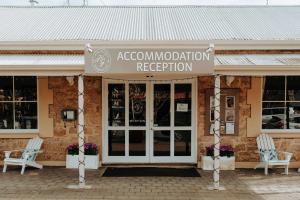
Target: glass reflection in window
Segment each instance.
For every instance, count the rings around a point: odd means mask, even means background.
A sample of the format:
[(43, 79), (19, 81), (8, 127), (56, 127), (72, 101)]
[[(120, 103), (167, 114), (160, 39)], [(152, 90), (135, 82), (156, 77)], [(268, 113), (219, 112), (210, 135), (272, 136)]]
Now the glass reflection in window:
[(287, 106), (287, 108), (289, 115), (287, 119), (287, 128), (290, 129), (300, 129), (300, 102), (289, 103), (288, 101)]
[(264, 89), (263, 92), (263, 101), (284, 101), (285, 99), (285, 77), (283, 76), (274, 76), (270, 77), (266, 77), (263, 84)]
[(285, 106), (284, 102), (265, 102), (263, 103), (262, 114), (262, 128), (265, 129), (283, 129), (285, 128), (284, 124), (285, 118)]
[(16, 77), (14, 78), (15, 96), (15, 101), (36, 101), (37, 99), (37, 89), (36, 91), (37, 86), (37, 82), (36, 77)]
[(154, 153), (153, 151), (154, 156), (170, 156), (170, 131), (154, 131)]
[(16, 102), (15, 105), (15, 129), (36, 129), (37, 127), (37, 103), (35, 102)]
[(129, 133), (129, 156), (146, 156), (146, 131), (144, 130), (130, 130)]
[(9, 103), (0, 102), (0, 129), (13, 129), (13, 123), (14, 125), (13, 116), (13, 103), (9, 102)]
[(0, 101), (13, 101), (13, 77), (5, 76), (0, 76)]
[(288, 76), (287, 79), (287, 89), (286, 96), (287, 94), (286, 99), (289, 101), (300, 101), (300, 85), (299, 87), (300, 80), (300, 76)]
[(171, 88), (170, 84), (155, 84), (154, 87), (154, 126), (170, 126), (170, 88)]
[(191, 156), (191, 131), (189, 130), (176, 130), (174, 133), (174, 140), (175, 138), (174, 145), (174, 155), (177, 156)]
[(123, 130), (109, 130), (108, 133), (108, 155), (111, 156), (125, 156), (125, 131)]

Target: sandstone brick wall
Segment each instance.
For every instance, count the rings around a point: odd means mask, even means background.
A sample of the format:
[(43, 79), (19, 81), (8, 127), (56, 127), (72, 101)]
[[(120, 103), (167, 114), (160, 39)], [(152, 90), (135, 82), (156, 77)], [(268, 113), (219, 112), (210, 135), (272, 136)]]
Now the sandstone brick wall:
[[(64, 77), (49, 77), (49, 89), (53, 89), (53, 105), (50, 106), (49, 110), (49, 114), (54, 120), (54, 136), (49, 138), (44, 138), (43, 148), (44, 152), (38, 156), (37, 160), (48, 161), (65, 161), (66, 147), (70, 144), (77, 143), (78, 139), (77, 135), (76, 122), (70, 122), (64, 123), (61, 117), (61, 111), (66, 108), (77, 109), (77, 79), (74, 80), (74, 85), (70, 86)], [(101, 152), (101, 134), (102, 130), (101, 123), (101, 112), (102, 114), (101, 105), (101, 92), (102, 88), (101, 84), (102, 82), (100, 77), (85, 77), (85, 124), (86, 122), (85, 136), (86, 142), (92, 142), (97, 144), (99, 148), (99, 152)], [(28, 139), (0, 139), (0, 159), (3, 160), (3, 150), (21, 149), (26, 146)]]
[[(236, 162), (254, 162), (260, 160), (257, 152), (256, 139), (255, 137), (247, 137), (247, 120), (250, 116), (250, 112), (251, 106), (247, 104), (247, 90), (251, 88), (251, 77), (241, 77), (235, 77), (234, 82), (228, 87), (225, 82), (225, 77), (221, 77), (221, 88), (240, 88), (239, 109), (239, 134), (236, 136), (221, 135), (221, 144), (231, 144), (235, 148), (236, 152)], [(213, 144), (213, 136), (204, 136), (205, 114), (205, 90), (214, 87), (214, 81), (213, 77), (199, 77), (198, 82), (198, 160), (201, 160), (201, 156), (205, 154), (205, 147)], [(300, 161), (300, 139), (294, 138), (274, 138), (275, 144), (279, 151), (288, 151), (294, 153), (293, 157), (293, 161)]]

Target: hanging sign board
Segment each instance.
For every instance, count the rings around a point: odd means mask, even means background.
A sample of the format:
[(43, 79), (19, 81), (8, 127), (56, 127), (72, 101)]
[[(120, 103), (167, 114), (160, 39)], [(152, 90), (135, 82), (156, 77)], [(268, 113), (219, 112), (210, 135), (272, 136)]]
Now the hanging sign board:
[(196, 49), (198, 48), (188, 49), (117, 49), (113, 48), (97, 49), (95, 48), (90, 50), (86, 49), (85, 54), (85, 74), (122, 73), (186, 73), (209, 74), (213, 73), (214, 61), (214, 52), (206, 49)]

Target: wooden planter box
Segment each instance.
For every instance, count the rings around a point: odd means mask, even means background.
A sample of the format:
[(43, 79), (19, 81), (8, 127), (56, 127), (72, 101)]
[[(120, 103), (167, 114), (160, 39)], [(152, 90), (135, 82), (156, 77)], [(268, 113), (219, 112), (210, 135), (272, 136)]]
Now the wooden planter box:
[[(234, 156), (232, 157), (220, 157), (220, 169), (223, 170), (235, 170), (235, 158)], [(213, 157), (209, 156), (202, 156), (202, 169), (205, 170), (213, 170)]]
[[(85, 155), (85, 168), (88, 169), (98, 169), (99, 167), (99, 155)], [(66, 168), (75, 169), (73, 168), (78, 168), (79, 163), (78, 160), (78, 155), (66, 155)]]

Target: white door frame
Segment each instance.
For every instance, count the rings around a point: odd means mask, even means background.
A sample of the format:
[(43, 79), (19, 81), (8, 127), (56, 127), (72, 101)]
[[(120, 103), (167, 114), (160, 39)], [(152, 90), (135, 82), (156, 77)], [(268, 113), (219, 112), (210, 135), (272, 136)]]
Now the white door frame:
[[(157, 81), (153, 80), (138, 81), (134, 80), (125, 80), (127, 81), (102, 78), (102, 153), (103, 163), (197, 163), (197, 78), (190, 79)], [(176, 130), (191, 130), (191, 156), (176, 156), (172, 155), (174, 151), (174, 83), (192, 83), (192, 121), (190, 127), (176, 127)], [(170, 103), (171, 109), (171, 127), (153, 127), (153, 84), (166, 83), (171, 84), (171, 99)], [(128, 106), (129, 102), (128, 91), (128, 87), (130, 83), (146, 83), (146, 127), (137, 127), (129, 126), (129, 110)], [(108, 83), (125, 83), (125, 126), (119, 127), (108, 126)], [(171, 152), (171, 156), (153, 156), (153, 130), (171, 130)], [(129, 136), (128, 138), (129, 130), (146, 130), (146, 156), (129, 156)], [(125, 156), (108, 156), (108, 130), (125, 130)]]

